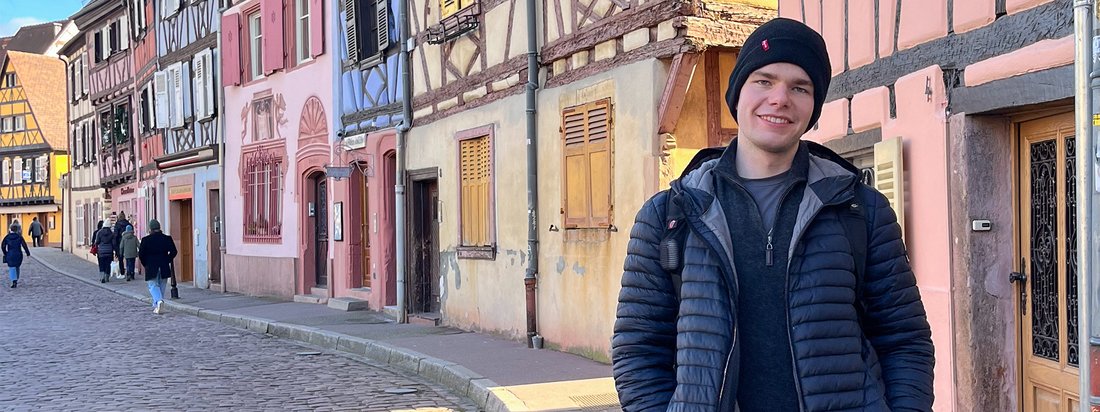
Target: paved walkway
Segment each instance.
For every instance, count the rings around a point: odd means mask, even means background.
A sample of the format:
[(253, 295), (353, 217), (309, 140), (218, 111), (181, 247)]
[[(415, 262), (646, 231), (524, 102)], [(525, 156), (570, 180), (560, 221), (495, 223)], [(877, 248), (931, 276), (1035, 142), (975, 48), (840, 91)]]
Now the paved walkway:
[[(320, 305), (218, 292), (179, 285), (180, 300), (166, 300), (168, 310), (188, 314), (234, 326), (363, 356), (400, 368), (441, 384), (470, 399), (482, 409), (489, 411), (514, 411), (619, 410), (609, 366), (574, 355), (548, 350), (529, 349), (517, 342), (451, 328), (397, 323), (379, 312), (365, 311), (344, 312)], [(115, 280), (101, 285), (96, 265), (57, 248), (33, 248), (32, 257), (57, 272), (138, 300), (149, 302), (147, 289), (143, 281), (128, 282)]]

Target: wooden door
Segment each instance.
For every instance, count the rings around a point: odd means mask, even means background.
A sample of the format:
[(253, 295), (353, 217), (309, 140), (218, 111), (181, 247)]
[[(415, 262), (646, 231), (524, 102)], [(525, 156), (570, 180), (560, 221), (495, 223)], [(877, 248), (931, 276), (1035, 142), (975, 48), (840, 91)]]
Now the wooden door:
[(189, 199), (180, 202), (180, 240), (178, 246), (180, 258), (180, 267), (177, 274), (177, 282), (189, 282), (193, 281), (194, 252), (193, 225), (193, 210), (192, 201)]
[(1072, 112), (1020, 124), (1020, 240), (1021, 250), (1018, 269), (1025, 277), (1016, 289), (1019, 293), (1023, 382), (1023, 403), (1025, 412), (1038, 411), (1065, 412), (1078, 411), (1079, 374), (1076, 222), (1076, 173), (1074, 127)]
[(222, 266), (221, 261), (221, 240), (219, 231), (225, 229), (222, 227), (224, 224), (219, 217), (220, 211), (220, 191), (215, 189), (208, 192), (208, 215), (209, 217), (207, 235), (209, 240), (209, 248), (208, 255), (210, 260), (209, 281), (212, 283), (220, 283)]
[(368, 188), (366, 184), (366, 178), (360, 179), (361, 185), (359, 190), (360, 194), (358, 201), (360, 204), (360, 215), (358, 216), (360, 223), (359, 231), (360, 235), (359, 243), (360, 247), (360, 261), (361, 287), (366, 288), (371, 288), (371, 250), (370, 235), (371, 229)]

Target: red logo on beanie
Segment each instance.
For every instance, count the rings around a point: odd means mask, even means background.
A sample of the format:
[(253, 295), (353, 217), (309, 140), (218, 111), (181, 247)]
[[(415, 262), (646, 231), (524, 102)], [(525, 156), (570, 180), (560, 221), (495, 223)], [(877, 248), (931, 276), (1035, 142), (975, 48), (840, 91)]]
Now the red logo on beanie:
[(761, 42), (762, 47), (764, 51), (768, 51), (770, 47), (768, 41), (766, 39)]

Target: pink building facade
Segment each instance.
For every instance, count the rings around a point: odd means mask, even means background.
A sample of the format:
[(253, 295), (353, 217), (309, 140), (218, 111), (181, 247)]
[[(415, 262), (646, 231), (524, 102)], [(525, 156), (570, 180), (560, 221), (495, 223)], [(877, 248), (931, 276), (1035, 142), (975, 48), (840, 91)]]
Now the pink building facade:
[(264, 296), (290, 297), (310, 293), (315, 286), (327, 287), (331, 254), (328, 248), (330, 190), (325, 168), (331, 157), (332, 126), (331, 113), (333, 69), (329, 44), (332, 13), (327, 2), (317, 0), (253, 0), (233, 2), (221, 15), (221, 79), (225, 96), (225, 179), (224, 183), (225, 223), (224, 287), (227, 291)]
[[(1077, 404), (1077, 315), (1074, 179), (1072, 6), (1070, 1), (1026, 0), (931, 1), (849, 0), (846, 8), (816, 1), (780, 0), (779, 15), (808, 23), (827, 39), (834, 76), (820, 122), (806, 139), (823, 142), (869, 172), (903, 218), (904, 237), (932, 327), (937, 359), (935, 373), (935, 410), (1074, 410)], [(1013, 272), (1027, 274), (1026, 281), (1009, 282)]]

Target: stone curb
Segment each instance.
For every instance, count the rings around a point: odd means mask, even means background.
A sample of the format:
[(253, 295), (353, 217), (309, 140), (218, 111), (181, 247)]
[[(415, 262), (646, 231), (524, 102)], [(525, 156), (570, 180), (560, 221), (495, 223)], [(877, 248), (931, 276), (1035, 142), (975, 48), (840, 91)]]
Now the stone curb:
[[(238, 328), (311, 344), (328, 349), (363, 356), (377, 362), (395, 367), (446, 387), (474, 402), (481, 411), (492, 412), (510, 412), (508, 405), (523, 405), (506, 390), (492, 390), (500, 385), (465, 367), (456, 363), (428, 356), (418, 352), (377, 341), (334, 332), (312, 327), (206, 309), (165, 299), (165, 304), (170, 310)], [(149, 303), (151, 298), (126, 290), (118, 290), (93, 280), (70, 273), (40, 259), (35, 255), (30, 255), (39, 263), (56, 272), (94, 286), (109, 290), (126, 297)]]

